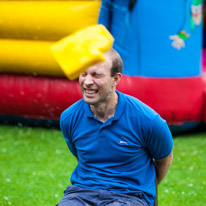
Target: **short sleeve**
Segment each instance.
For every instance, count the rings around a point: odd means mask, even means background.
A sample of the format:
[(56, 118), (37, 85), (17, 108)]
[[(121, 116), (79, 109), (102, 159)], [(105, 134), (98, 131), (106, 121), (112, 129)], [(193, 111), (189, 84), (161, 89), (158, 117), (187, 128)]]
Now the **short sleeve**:
[(151, 129), (148, 136), (147, 143), (147, 148), (149, 152), (152, 157), (153, 158), (157, 160), (160, 159), (167, 157), (172, 151), (173, 147), (173, 142), (172, 135), (167, 124), (165, 120), (164, 120), (158, 115), (152, 120), (152, 124)]
[(64, 118), (65, 113), (62, 113), (61, 117), (60, 118), (60, 127), (62, 132), (67, 145), (69, 149), (74, 156), (77, 156), (77, 152), (75, 147), (73, 143), (72, 144), (71, 129), (72, 127), (70, 123), (69, 119)]

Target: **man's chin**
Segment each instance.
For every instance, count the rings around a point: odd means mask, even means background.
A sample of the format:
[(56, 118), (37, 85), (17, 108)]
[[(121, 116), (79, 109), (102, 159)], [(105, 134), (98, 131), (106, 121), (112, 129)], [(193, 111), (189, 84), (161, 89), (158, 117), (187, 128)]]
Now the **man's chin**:
[(91, 98), (84, 97), (84, 101), (89, 104), (91, 105), (95, 105), (97, 101), (95, 99)]

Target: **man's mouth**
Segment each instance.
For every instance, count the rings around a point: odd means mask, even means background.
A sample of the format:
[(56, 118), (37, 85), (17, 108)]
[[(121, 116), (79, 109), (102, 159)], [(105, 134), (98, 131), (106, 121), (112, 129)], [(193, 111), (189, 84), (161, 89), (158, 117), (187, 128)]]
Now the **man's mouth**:
[(85, 93), (90, 95), (91, 94), (95, 94), (99, 91), (97, 90), (85, 89)]

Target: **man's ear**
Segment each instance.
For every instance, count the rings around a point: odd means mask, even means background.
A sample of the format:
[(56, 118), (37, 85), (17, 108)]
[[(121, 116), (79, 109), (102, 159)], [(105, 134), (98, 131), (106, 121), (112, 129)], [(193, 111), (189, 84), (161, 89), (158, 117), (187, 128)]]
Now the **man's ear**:
[(114, 82), (115, 86), (120, 82), (122, 75), (121, 73), (116, 73), (114, 76)]

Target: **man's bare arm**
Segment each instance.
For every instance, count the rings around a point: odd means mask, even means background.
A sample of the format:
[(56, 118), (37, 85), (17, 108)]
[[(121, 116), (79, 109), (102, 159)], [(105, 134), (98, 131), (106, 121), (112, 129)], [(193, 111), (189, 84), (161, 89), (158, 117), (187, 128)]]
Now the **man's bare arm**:
[(163, 180), (167, 173), (172, 162), (173, 158), (173, 152), (171, 152), (168, 156), (162, 159), (156, 160), (154, 160), (155, 167), (156, 171), (157, 178), (157, 182), (159, 185), (162, 180)]

